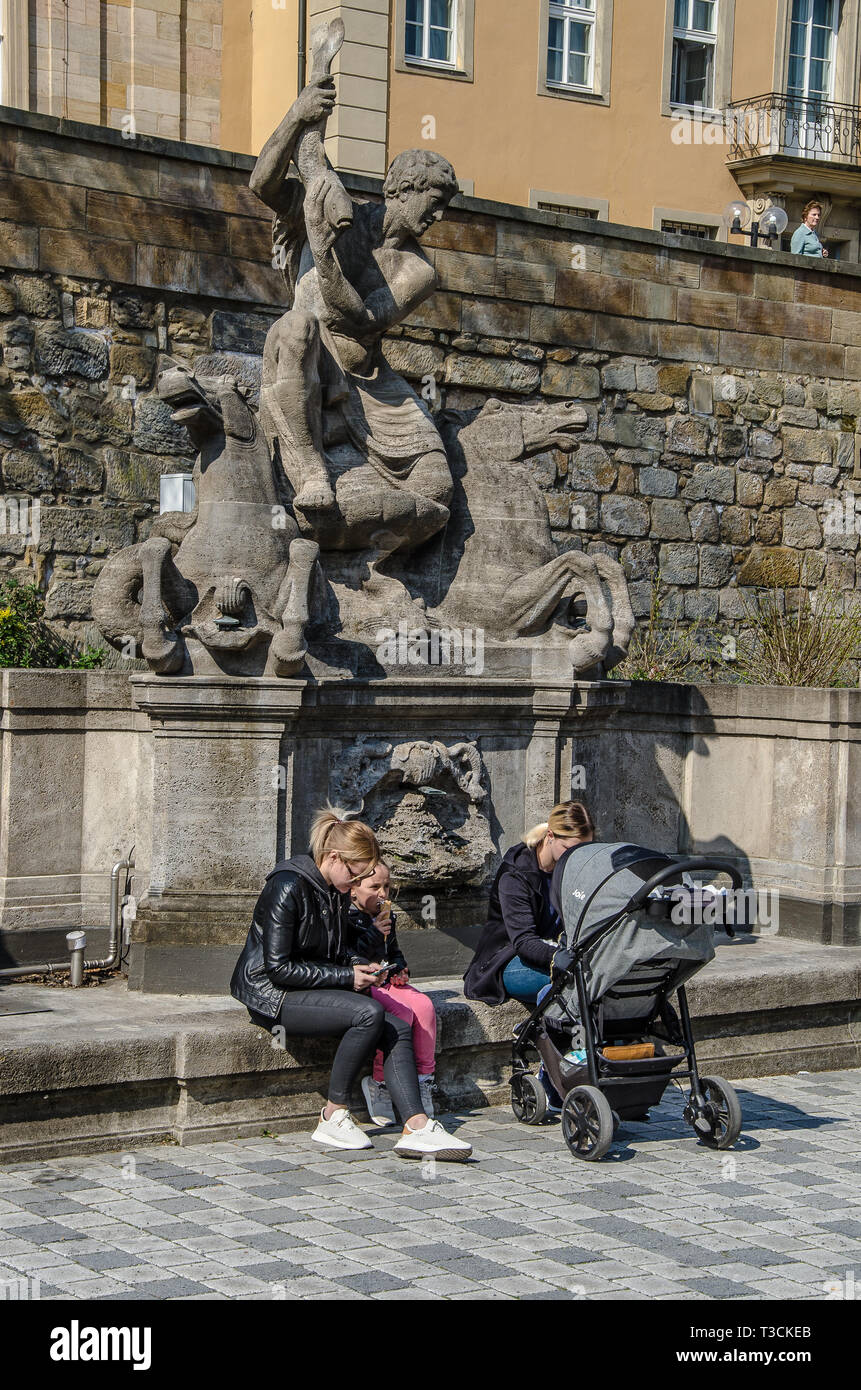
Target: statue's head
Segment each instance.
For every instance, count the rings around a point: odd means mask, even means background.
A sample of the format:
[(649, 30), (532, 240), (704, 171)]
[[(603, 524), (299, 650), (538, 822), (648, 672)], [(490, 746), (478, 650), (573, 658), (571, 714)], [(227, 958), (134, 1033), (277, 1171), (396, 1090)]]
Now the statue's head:
[(199, 374), (186, 365), (169, 361), (158, 374), (157, 389), (159, 397), (171, 407), (172, 421), (185, 427), (195, 447), (200, 448), (205, 438), (222, 433), (246, 441), (255, 437), (254, 416), (248, 401), (251, 389), (229, 374), (207, 375)]
[(488, 456), (510, 460), (532, 457), (551, 449), (556, 449), (568, 454), (577, 447), (577, 436), (588, 424), (588, 414), (576, 401), (570, 400), (512, 403), (490, 398), (470, 423), (459, 433), (462, 443), (477, 447)]
[(444, 157), (432, 151), (415, 149), (402, 152), (392, 161), (383, 185), (388, 221), (402, 228), (408, 235), (418, 238), (436, 221), (441, 219), (448, 205), (459, 189), (454, 169)]

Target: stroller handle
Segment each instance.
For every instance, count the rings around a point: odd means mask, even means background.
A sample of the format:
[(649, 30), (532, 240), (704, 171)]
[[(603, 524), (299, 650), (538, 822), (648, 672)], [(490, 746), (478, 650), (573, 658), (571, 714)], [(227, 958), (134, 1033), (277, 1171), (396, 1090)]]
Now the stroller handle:
[(707, 868), (726, 873), (730, 878), (735, 889), (741, 888), (743, 881), (742, 876), (738, 869), (731, 861), (704, 856), (695, 856), (676, 860), (654, 874), (637, 892), (630, 900), (629, 908), (640, 908), (653, 890), (668, 880), (679, 877), (682, 873), (697, 869)]

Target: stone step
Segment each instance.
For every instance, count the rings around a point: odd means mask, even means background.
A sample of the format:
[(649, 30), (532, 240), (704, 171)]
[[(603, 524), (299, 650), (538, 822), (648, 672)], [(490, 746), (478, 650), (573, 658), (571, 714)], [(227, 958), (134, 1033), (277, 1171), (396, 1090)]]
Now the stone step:
[[(116, 978), (101, 986), (76, 990), (32, 984), (0, 986), (0, 1161), (7, 1163), (163, 1142), (183, 1144), (308, 1128), (322, 1103), (332, 1052), (329, 1042), (290, 1040), (290, 1051), (278, 1049), (233, 1000), (217, 996), (165, 996), (129, 991), (124, 980)], [(732, 1078), (787, 1074), (861, 1066), (861, 948), (817, 946), (778, 938), (751, 937), (720, 945), (715, 960), (690, 982), (688, 990), (701, 1070)], [(441, 1104), (448, 1108), (478, 1107), (507, 1100), (512, 1028), (526, 1013), (516, 1002), (493, 1008), (464, 999), (459, 977), (421, 982), (436, 1002), (439, 1021), (438, 1080)]]

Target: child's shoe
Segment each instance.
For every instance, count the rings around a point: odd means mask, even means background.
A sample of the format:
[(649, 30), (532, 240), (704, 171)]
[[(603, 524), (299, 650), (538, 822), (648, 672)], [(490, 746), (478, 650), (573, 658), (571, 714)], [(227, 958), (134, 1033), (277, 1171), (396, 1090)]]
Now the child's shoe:
[(378, 1082), (368, 1075), (361, 1080), (361, 1087), (370, 1118), (374, 1124), (381, 1127), (395, 1123), (395, 1118), (393, 1106), (390, 1095), (384, 1082)]

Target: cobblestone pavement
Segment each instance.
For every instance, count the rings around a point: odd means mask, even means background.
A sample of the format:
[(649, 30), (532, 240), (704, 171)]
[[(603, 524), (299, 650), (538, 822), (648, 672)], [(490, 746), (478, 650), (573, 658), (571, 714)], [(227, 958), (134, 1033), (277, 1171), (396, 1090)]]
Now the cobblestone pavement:
[[(858, 1176), (861, 1070), (737, 1082), (744, 1113), (742, 1139), (731, 1154), (701, 1148), (682, 1119), (682, 1096), (673, 1090), (647, 1123), (627, 1124), (604, 1162), (590, 1165), (569, 1156), (557, 1123), (534, 1129), (518, 1125), (508, 1109), (490, 1109), (460, 1118), (478, 1160), (466, 1165), (410, 1163), (391, 1154), (396, 1131), (375, 1131), (373, 1151), (348, 1156), (319, 1148), (306, 1134), (231, 1140), (185, 1149), (167, 1146), (0, 1168), (0, 1280), (38, 1279), (42, 1299), (585, 1299), (826, 1299), (830, 1281), (861, 1287), (861, 1193)], [(19, 1285), (19, 1294), (35, 1296), (35, 1285)]]

